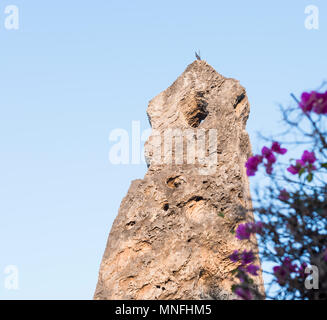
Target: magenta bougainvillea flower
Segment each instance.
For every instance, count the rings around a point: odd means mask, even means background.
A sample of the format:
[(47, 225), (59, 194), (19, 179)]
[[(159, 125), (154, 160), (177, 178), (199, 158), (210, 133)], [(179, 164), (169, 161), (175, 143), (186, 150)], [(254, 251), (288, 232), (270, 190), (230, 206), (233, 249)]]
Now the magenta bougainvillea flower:
[(272, 268), (274, 269), (273, 270), (274, 274), (277, 279), (277, 281), (281, 286), (285, 285), (288, 274), (286, 269), (282, 266), (276, 266)]
[(287, 168), (287, 172), (288, 170), (291, 174), (295, 175), (299, 173), (304, 166), (304, 162), (301, 160), (296, 160), (296, 164), (295, 165), (291, 165), (291, 166)]
[(273, 165), (276, 161), (276, 157), (274, 153), (284, 155), (287, 151), (287, 149), (283, 148), (281, 148), (280, 144), (277, 142), (273, 142), (271, 148), (264, 146), (261, 151), (261, 155), (256, 155), (252, 157), (249, 158), (245, 165), (247, 169), (247, 175), (250, 176), (254, 176), (258, 169), (259, 163), (260, 165), (263, 161), (266, 169), (266, 173), (270, 175), (273, 171)]
[(286, 189), (282, 189), (284, 190), (281, 190), (279, 195), (278, 198), (279, 200), (284, 201), (288, 201), (290, 199), (290, 195), (288, 191)]
[(296, 167), (298, 166), (291, 165), (291, 166), (287, 168), (287, 172), (288, 170), (291, 174), (295, 175), (298, 174), (301, 168), (302, 167)]
[(252, 264), (250, 265), (248, 265), (246, 269), (247, 272), (254, 276), (258, 276), (258, 272), (260, 268), (261, 267)]
[(273, 171), (273, 165), (276, 161), (276, 158), (272, 150), (273, 149), (266, 148), (268, 147), (263, 147), (261, 153), (262, 153), (262, 157), (267, 160), (265, 164), (264, 162), (264, 165), (266, 169), (266, 173), (270, 175)]
[(250, 157), (246, 163), (245, 165), (247, 169), (247, 175), (250, 176), (254, 176), (258, 169), (258, 165), (262, 162), (262, 156), (256, 155), (257, 156)]
[(295, 175), (300, 173), (302, 169), (306, 169), (309, 173), (317, 169), (315, 165), (312, 164), (317, 160), (314, 152), (310, 152), (306, 150), (305, 150), (302, 155), (301, 159), (300, 160), (296, 160), (296, 164), (289, 167), (287, 169), (291, 174)]
[(309, 93), (307, 92), (303, 92), (301, 96), (300, 106), (303, 111), (306, 112), (311, 112), (313, 108), (313, 104), (316, 99), (316, 93), (317, 92), (313, 91)]
[(263, 147), (262, 150), (262, 155), (266, 160), (267, 158), (268, 163), (271, 163), (272, 164), (276, 162), (276, 158), (271, 149), (267, 148), (268, 147)]
[(272, 163), (266, 163), (268, 164), (264, 164), (264, 165), (266, 169), (266, 173), (270, 175), (272, 174), (273, 170), (273, 168)]
[(235, 294), (241, 298), (245, 300), (252, 300), (252, 295), (250, 290), (246, 288), (238, 287), (235, 290)]
[(250, 250), (248, 251), (244, 250), (241, 254), (241, 260), (243, 265), (246, 265), (252, 263), (254, 261), (255, 257), (252, 251)]
[(236, 250), (229, 256), (231, 257), (229, 257), (231, 261), (236, 262), (237, 262), (241, 259), (240, 258), (238, 250)]
[(291, 275), (289, 274), (297, 272), (299, 271), (297, 266), (296, 264), (292, 264), (292, 262), (290, 258), (286, 257), (282, 262), (282, 265), (280, 266), (275, 266), (273, 269), (273, 271), (276, 277), (278, 282), (281, 286), (284, 285), (285, 285), (287, 278)]
[[(253, 276), (258, 276), (258, 272), (260, 269), (260, 267), (253, 264), (255, 259), (255, 255), (252, 250), (245, 250), (241, 253), (236, 249), (229, 258), (235, 263), (237, 262), (241, 262), (241, 265), (237, 268), (238, 272), (237, 276), (240, 282), (241, 283), (245, 283), (247, 279), (246, 273), (247, 273)], [(263, 233), (264, 224), (260, 221), (257, 222), (252, 222), (241, 224), (238, 227), (236, 231), (236, 237), (240, 240), (245, 240), (250, 238), (251, 234), (256, 233)], [(233, 292), (240, 297), (245, 300), (252, 300), (253, 298), (250, 290), (241, 286), (233, 287)]]
[(327, 91), (324, 93), (317, 93), (316, 98), (317, 98), (316, 102), (315, 102), (313, 107), (313, 111), (318, 114), (327, 114)]
[(305, 163), (313, 164), (317, 159), (316, 160), (315, 154), (314, 152), (310, 152), (306, 150), (305, 150), (302, 155), (301, 160)]
[(327, 90), (325, 93), (321, 93), (314, 91), (310, 92), (304, 92), (301, 97), (300, 106), (302, 110), (306, 113), (308, 113), (312, 111), (318, 114), (327, 114)]
[(240, 224), (236, 230), (236, 238), (239, 238), (237, 239), (242, 240), (249, 239), (251, 235), (251, 230), (249, 229), (247, 224)]
[(242, 240), (249, 239), (251, 235), (251, 234), (256, 233), (261, 234), (263, 230), (263, 223), (259, 221), (255, 223), (250, 222), (244, 224), (240, 224), (236, 230), (236, 238), (240, 239), (238, 240)]
[(284, 155), (287, 151), (287, 149), (285, 148), (281, 148), (280, 144), (277, 142), (273, 142), (272, 145), (271, 150), (276, 153), (279, 154)]

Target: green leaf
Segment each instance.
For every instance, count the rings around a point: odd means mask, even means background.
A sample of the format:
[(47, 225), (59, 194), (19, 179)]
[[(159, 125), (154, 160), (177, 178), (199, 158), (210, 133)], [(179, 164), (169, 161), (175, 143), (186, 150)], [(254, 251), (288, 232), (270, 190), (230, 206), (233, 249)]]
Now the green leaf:
[(305, 168), (301, 168), (299, 172), (299, 177), (301, 177), (301, 175), (305, 172)]
[(311, 173), (310, 172), (306, 178), (308, 182), (311, 182), (313, 179), (313, 174)]
[(327, 163), (322, 163), (321, 166), (322, 167), (327, 169)]
[(218, 217), (219, 216), (223, 218), (226, 216), (221, 212), (222, 213), (218, 213)]

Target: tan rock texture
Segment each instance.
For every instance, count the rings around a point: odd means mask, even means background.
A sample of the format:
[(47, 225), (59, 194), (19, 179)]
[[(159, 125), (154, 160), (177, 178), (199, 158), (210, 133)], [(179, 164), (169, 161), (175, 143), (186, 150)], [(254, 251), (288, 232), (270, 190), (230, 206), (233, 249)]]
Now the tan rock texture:
[[(99, 277), (94, 299), (234, 299), (231, 289), (233, 281), (232, 271), (236, 266), (228, 259), (233, 250), (256, 249), (256, 242), (246, 242), (237, 240), (232, 232), (240, 222), (253, 221), (252, 215), (247, 209), (251, 208), (249, 186), (244, 164), (251, 153), (250, 141), (245, 127), (249, 114), (249, 104), (245, 90), (236, 80), (223, 77), (204, 61), (197, 60), (188, 66), (181, 76), (167, 89), (150, 101), (147, 112), (153, 132), (145, 146), (145, 153), (148, 165), (148, 171), (143, 179), (133, 181), (126, 196), (123, 200), (111, 230), (100, 268)], [(196, 154), (194, 163), (188, 160), (188, 152), (187, 141), (194, 139), (198, 151), (203, 131), (206, 138), (205, 153), (212, 161), (203, 161), (205, 156)], [(169, 129), (176, 129), (183, 132), (182, 144), (175, 136), (175, 147), (165, 147), (164, 136)], [(211, 142), (207, 133), (211, 130), (217, 133), (217, 143)], [(255, 278), (255, 284), (263, 288), (262, 274)], [(177, 161), (177, 154), (182, 154), (182, 158)], [(168, 155), (172, 154), (173, 163)]]

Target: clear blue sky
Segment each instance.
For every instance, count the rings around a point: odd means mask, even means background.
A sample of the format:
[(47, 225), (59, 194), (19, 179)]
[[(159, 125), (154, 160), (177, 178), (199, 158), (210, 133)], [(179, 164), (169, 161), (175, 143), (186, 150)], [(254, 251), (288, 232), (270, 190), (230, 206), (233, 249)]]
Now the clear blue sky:
[[(146, 170), (145, 165), (111, 165), (107, 159), (111, 144), (108, 139), (111, 130), (118, 128), (131, 129), (131, 120), (140, 120), (143, 128), (149, 128), (145, 111), (149, 100), (170, 85), (194, 58), (194, 51), (199, 48), (204, 59), (223, 75), (239, 79), (246, 88), (251, 104), (251, 115), (248, 126), (255, 152), (259, 147), (256, 132), (270, 133), (276, 130), (279, 114), (275, 103), (290, 103), (289, 93), (317, 87), (327, 76), (327, 4), (325, 0), (267, 1), (252, 0), (174, 1), (112, 1), (108, 0), (76, 1), (7, 0), (0, 3), (0, 215), (0, 298), (13, 299), (91, 299), (96, 285), (99, 266), (110, 228), (132, 179), (142, 178)], [(20, 28), (17, 32), (4, 29), (4, 9), (7, 4), (17, 5), (20, 10)], [(316, 4), (320, 11), (320, 30), (306, 30), (304, 8), (310, 4)], [(3, 284), (6, 276), (3, 271), (7, 265), (16, 265), (19, 269), (19, 291), (6, 290)]]

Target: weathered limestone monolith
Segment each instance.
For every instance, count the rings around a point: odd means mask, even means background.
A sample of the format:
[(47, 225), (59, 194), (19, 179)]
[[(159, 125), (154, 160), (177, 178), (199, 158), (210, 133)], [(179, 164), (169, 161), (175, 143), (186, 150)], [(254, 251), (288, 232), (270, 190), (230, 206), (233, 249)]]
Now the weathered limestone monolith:
[[(247, 212), (251, 205), (248, 179), (246, 175), (244, 164), (251, 153), (250, 141), (246, 129), (246, 124), (249, 114), (249, 104), (245, 90), (236, 80), (223, 77), (204, 61), (194, 61), (170, 87), (150, 101), (147, 112), (152, 128), (152, 134), (144, 147), (149, 170), (143, 179), (133, 181), (127, 195), (123, 200), (111, 230), (100, 268), (99, 278), (94, 299), (233, 299), (231, 288), (235, 266), (228, 257), (234, 250), (255, 249), (256, 244), (237, 240), (232, 232), (239, 223), (253, 220), (252, 214)], [(255, 277), (255, 284), (262, 287), (262, 276)]]

